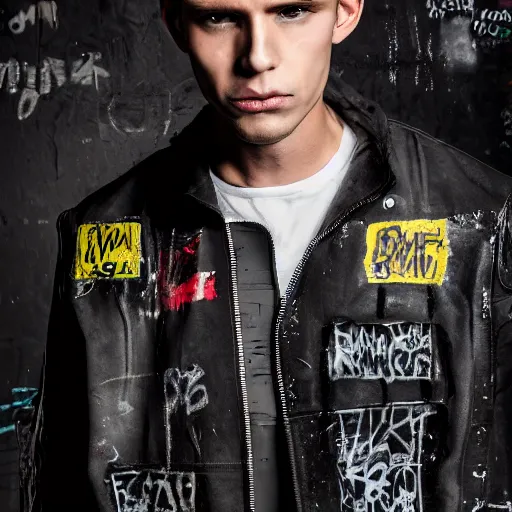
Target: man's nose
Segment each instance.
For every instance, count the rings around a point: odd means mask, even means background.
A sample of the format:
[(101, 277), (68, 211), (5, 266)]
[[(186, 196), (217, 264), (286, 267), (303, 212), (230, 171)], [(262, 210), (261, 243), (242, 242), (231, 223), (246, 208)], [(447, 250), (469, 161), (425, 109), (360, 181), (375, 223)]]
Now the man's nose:
[(267, 20), (260, 18), (249, 20), (245, 27), (244, 34), (244, 39), (241, 58), (241, 64), (245, 71), (256, 74), (275, 68), (277, 66), (278, 56), (277, 47), (278, 45), (276, 28)]

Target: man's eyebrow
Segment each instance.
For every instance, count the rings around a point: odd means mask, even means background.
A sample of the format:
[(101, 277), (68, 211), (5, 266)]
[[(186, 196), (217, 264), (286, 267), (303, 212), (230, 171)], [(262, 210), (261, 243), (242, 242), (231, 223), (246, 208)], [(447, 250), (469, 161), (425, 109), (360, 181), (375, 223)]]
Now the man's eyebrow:
[[(202, 0), (183, 0), (186, 7), (192, 10), (203, 11), (242, 11), (243, 9), (227, 5), (225, 1), (214, 2), (210, 2)], [(312, 5), (320, 0), (283, 0), (275, 4), (271, 3), (266, 7), (273, 10), (289, 6)]]

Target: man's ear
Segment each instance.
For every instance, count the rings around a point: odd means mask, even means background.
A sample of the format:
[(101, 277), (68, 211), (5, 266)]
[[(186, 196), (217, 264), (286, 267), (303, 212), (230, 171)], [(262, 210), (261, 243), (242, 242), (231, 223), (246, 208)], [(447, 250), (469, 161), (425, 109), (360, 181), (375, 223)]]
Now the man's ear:
[(174, 40), (181, 51), (188, 54), (188, 49), (187, 36), (184, 27), (185, 27), (181, 5), (175, 5), (179, 2), (170, 2), (170, 5), (164, 11), (164, 19), (169, 30)]
[(363, 10), (364, 0), (337, 0), (337, 13), (336, 22), (333, 31), (332, 44), (338, 44), (349, 36), (358, 24)]

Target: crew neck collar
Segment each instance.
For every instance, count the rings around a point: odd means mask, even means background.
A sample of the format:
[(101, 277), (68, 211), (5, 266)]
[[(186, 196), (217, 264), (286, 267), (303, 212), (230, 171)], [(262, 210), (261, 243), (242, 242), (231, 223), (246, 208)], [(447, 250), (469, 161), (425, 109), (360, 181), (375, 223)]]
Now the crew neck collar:
[(300, 194), (309, 193), (313, 194), (324, 187), (328, 182), (336, 179), (336, 177), (349, 162), (352, 156), (357, 140), (355, 135), (348, 125), (344, 123), (344, 127), (339, 146), (336, 152), (326, 164), (319, 170), (309, 177), (287, 184), (283, 185), (263, 187), (240, 187), (229, 184), (217, 176), (210, 170), (210, 176), (215, 186), (222, 192), (229, 195), (243, 198), (272, 197), (288, 197)]

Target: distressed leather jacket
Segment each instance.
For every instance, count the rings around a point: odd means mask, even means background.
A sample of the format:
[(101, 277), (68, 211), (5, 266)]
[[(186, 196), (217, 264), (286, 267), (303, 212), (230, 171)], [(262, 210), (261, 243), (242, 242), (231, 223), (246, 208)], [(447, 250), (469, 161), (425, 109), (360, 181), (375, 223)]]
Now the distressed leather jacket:
[[(379, 107), (332, 78), (324, 97), (357, 135), (358, 145), (348, 173), (317, 236), (311, 242), (282, 300), (276, 296), (272, 364), (279, 423), (287, 455), (283, 477), (290, 494), (290, 511), (426, 511), (439, 512), (512, 510), (512, 261), (510, 179), (464, 153), (404, 124), (387, 120)], [(237, 286), (236, 257), (231, 228), (222, 218), (208, 171), (210, 106), (165, 148), (59, 217), (60, 250), (41, 386), (31, 426), (24, 431), (21, 456), (22, 505), (25, 512), (51, 512), (72, 508), (102, 512), (155, 511), (250, 511), (254, 509), (254, 473)], [(272, 255), (272, 240), (258, 249)]]

